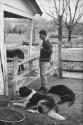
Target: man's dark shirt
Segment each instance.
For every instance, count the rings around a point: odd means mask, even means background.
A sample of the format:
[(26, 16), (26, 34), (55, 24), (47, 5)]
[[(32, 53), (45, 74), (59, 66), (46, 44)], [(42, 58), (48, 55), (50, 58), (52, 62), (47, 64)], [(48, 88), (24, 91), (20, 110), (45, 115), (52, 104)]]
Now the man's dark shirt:
[(52, 48), (52, 44), (48, 41), (50, 40), (45, 40), (47, 41), (43, 41), (42, 45), (42, 49), (40, 49), (40, 61), (47, 62), (49, 62), (51, 60)]

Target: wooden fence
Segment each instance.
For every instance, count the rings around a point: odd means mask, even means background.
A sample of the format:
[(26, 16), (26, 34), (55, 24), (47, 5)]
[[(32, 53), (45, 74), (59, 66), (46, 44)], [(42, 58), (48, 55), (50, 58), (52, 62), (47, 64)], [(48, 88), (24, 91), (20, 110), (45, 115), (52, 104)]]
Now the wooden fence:
[[(13, 80), (10, 81), (13, 83), (14, 94), (16, 94), (16, 92), (19, 88), (20, 87), (24, 85), (26, 86), (32, 82), (33, 81), (34, 81), (39, 78), (40, 74), (36, 74), (38, 75), (34, 77), (35, 76), (31, 76), (31, 73), (35, 70), (36, 66), (35, 68), (33, 64), (35, 62), (33, 61), (39, 60), (39, 56), (38, 55), (34, 57), (30, 57), (26, 59), (22, 60), (21, 60), (16, 57), (13, 60)], [(61, 58), (62, 69), (61, 73), (62, 71), (62, 77), (75, 78), (82, 78), (83, 72), (83, 61), (81, 60), (65, 59)], [(52, 63), (51, 69), (50, 67), (47, 72), (48, 73), (52, 71), (58, 75), (58, 51), (59, 53), (58, 48), (58, 44), (54, 44), (53, 47), (53, 51), (52, 58), (50, 63)], [(23, 71), (21, 74), (18, 74), (18, 69), (20, 65), (24, 64), (23, 65), (25, 64), (30, 66), (29, 67), (28, 70)], [(26, 78), (30, 78), (29, 79), (27, 82)]]
[[(33, 81), (34, 81), (40, 77), (40, 74), (38, 74), (38, 75), (34, 77), (35, 76), (31, 76), (31, 73), (35, 70), (35, 67), (33, 65), (34, 61), (39, 60), (39, 56), (34, 56), (36, 57), (30, 57), (26, 59), (21, 60), (21, 59), (16, 58), (18, 57), (14, 57), (13, 61), (12, 59), (13, 63), (13, 78), (9, 83), (9, 88), (11, 86), (14, 96), (16, 95), (16, 92), (19, 88), (20, 87), (24, 85), (25, 86), (26, 86), (32, 82)], [(22, 65), (26, 64), (29, 65), (29, 69), (27, 70), (25, 70), (19, 74), (18, 73), (18, 69), (20, 65), (24, 64)], [(54, 52), (53, 51), (53, 55), (50, 63), (52, 63), (52, 67), (48, 69), (47, 74), (53, 70), (54, 68), (55, 70)], [(29, 78), (29, 81), (25, 80), (28, 78)], [(19, 82), (20, 80), (20, 84)], [(31, 80), (30, 78), (31, 77)]]

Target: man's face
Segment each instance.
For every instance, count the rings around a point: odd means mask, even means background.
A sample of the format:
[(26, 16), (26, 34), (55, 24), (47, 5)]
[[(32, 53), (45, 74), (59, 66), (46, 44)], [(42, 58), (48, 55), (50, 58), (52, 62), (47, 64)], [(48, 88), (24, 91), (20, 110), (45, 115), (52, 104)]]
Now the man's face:
[(43, 40), (47, 37), (43, 34), (39, 34), (40, 38), (41, 39)]

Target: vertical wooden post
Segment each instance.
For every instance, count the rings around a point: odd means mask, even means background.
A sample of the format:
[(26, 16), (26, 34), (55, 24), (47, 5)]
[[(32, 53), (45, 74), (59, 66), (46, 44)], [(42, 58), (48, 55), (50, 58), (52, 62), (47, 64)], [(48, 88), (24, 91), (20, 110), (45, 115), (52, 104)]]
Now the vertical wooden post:
[(0, 61), (0, 95), (4, 95), (4, 89), (3, 78), (2, 71), (1, 60)]
[(59, 41), (58, 46), (58, 66), (59, 78), (63, 77), (62, 76), (62, 67), (61, 54), (61, 41)]
[(9, 87), (9, 91), (10, 89), (9, 94), (9, 96), (12, 98), (10, 99), (15, 99), (17, 94), (16, 92), (17, 90), (17, 80), (18, 66), (18, 58), (16, 57), (14, 57), (13, 62), (13, 80), (10, 82)]
[[(56, 59), (59, 58), (57, 57), (58, 55), (57, 54), (58, 52), (56, 53), (55, 49), (57, 49), (57, 48), (55, 44), (53, 44), (53, 51), (54, 53), (53, 53), (54, 62), (53, 62), (53, 69), (54, 69), (54, 72), (53, 73), (54, 76), (59, 76), (59, 72), (58, 72), (58, 65), (57, 65), (58, 62), (57, 62), (58, 60)], [(57, 57), (57, 58), (56, 58)]]
[(14, 82), (12, 88), (13, 86), (13, 97), (16, 96), (17, 83), (17, 79), (18, 69), (18, 58), (16, 57), (14, 57), (13, 66), (14, 66), (13, 70), (14, 68)]
[(13, 72), (14, 76), (17, 76), (18, 72), (18, 57), (14, 57), (13, 64), (14, 74)]
[(33, 31), (33, 19), (31, 19), (31, 36), (29, 46), (29, 57), (31, 57), (32, 47), (32, 43)]
[(55, 69), (55, 44), (53, 44), (53, 69)]
[(29, 63), (29, 68), (30, 74), (32, 72), (33, 68), (33, 61), (30, 60)]
[[(32, 49), (32, 43), (33, 31), (33, 20), (31, 18), (31, 36), (30, 40), (31, 38), (29, 45), (29, 59), (31, 57)], [(33, 62), (31, 61), (29, 61), (29, 71), (31, 72), (33, 68)]]
[(0, 5), (0, 43), (1, 57), (3, 69), (3, 74), (4, 88), (4, 95), (6, 95), (7, 97), (8, 93), (8, 86), (7, 73), (7, 67), (6, 54), (6, 50), (5, 41), (4, 37), (5, 39), (4, 32), (4, 15), (3, 4), (1, 0)]
[(59, 37), (58, 38), (59, 41), (58, 46), (58, 65), (59, 77), (60, 79), (62, 76), (62, 70), (61, 57), (61, 49), (62, 37), (62, 17), (64, 16), (60, 15), (59, 16), (59, 20), (58, 33)]

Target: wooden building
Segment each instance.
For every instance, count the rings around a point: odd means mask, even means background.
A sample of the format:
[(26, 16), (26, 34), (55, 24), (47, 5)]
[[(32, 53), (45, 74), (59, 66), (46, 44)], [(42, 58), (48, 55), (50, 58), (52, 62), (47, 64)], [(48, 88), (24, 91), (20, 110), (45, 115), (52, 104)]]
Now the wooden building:
[(4, 19), (5, 17), (12, 18), (23, 18), (30, 19), (32, 24), (31, 36), (30, 47), (32, 44), (32, 37), (33, 23), (33, 19), (35, 15), (35, 14), (39, 14), (42, 15), (42, 12), (35, 0), (0, 0), (0, 47), (1, 59), (3, 70), (3, 79), (4, 83), (3, 81), (4, 91), (4, 95), (8, 95), (8, 90), (7, 75), (7, 68), (6, 49), (5, 40), (4, 25)]

